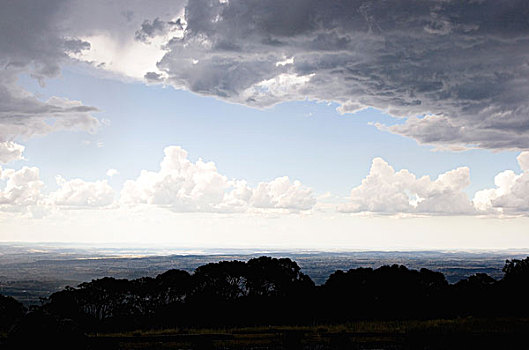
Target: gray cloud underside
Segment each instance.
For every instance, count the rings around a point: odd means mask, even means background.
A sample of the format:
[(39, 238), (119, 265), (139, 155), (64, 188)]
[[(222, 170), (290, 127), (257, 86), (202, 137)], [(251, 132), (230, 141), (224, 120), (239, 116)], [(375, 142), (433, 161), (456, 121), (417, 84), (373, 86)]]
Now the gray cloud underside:
[(80, 102), (58, 97), (54, 97), (46, 101), (42, 101), (32, 94), (17, 85), (18, 76), (23, 73), (29, 74), (43, 84), (46, 79), (59, 76), (61, 65), (69, 61), (68, 52), (74, 53), (89, 47), (89, 44), (78, 39), (66, 36), (58, 24), (66, 2), (54, 0), (46, 1), (4, 1), (0, 13), (0, 89), (0, 142), (10, 141), (21, 137), (28, 137), (38, 134), (42, 135), (60, 129), (73, 129), (94, 130), (100, 124), (92, 114), (97, 108), (84, 105)]
[(471, 0), (464, 1), (418, 0), (372, 1), (262, 0), (194, 0), (187, 3), (184, 18), (179, 19), (183, 1), (159, 1), (154, 4), (140, 0), (123, 1), (35, 0), (4, 1), (0, 15), (0, 142), (64, 128), (93, 129), (98, 123), (92, 114), (96, 110), (79, 102), (57, 99), (42, 101), (16, 86), (16, 77), (25, 72), (42, 82), (58, 75), (63, 64), (73, 61), (68, 55), (88, 50), (90, 44), (78, 38), (103, 34), (125, 44), (132, 36), (145, 43), (176, 28), (184, 29), (183, 38), (175, 38), (167, 43), (167, 53), (158, 64), (160, 72), (144, 72), (149, 82), (163, 82), (201, 94), (217, 96), (228, 101), (259, 107), (266, 107), (283, 101), (305, 99), (336, 101), (341, 105), (339, 110), (345, 113), (371, 106), (403, 119), (401, 124), (392, 126), (376, 125), (382, 129), (413, 138), (420, 142), (447, 148), (479, 147), (497, 149), (529, 149), (529, 54), (529, 3), (525, 1)]
[[(420, 142), (448, 147), (472, 146), (501, 149), (529, 149), (529, 21), (529, 3), (525, 1), (470, 0), (444, 1), (326, 1), (306, 0), (287, 1), (233, 0), (222, 2), (215, 0), (192, 0), (186, 6), (184, 38), (168, 42), (169, 51), (157, 66), (168, 75), (166, 82), (201, 94), (217, 96), (229, 101), (259, 107), (265, 107), (287, 100), (311, 99), (337, 101), (342, 112), (353, 112), (368, 105), (404, 118), (427, 115), (431, 117), (406, 119), (402, 125), (387, 127), (386, 130), (414, 138)], [(293, 62), (285, 61), (293, 57)]]

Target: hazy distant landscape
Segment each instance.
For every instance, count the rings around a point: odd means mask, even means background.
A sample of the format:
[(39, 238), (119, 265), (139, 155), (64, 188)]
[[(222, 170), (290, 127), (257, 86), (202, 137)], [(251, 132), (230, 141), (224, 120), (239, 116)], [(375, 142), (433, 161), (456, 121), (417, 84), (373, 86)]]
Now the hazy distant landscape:
[(268, 251), (245, 249), (222, 250), (130, 247), (118, 248), (106, 246), (88, 246), (65, 244), (56, 244), (2, 243), (0, 247), (0, 294), (13, 297), (26, 305), (39, 303), (39, 298), (45, 297), (68, 286), (76, 286), (83, 282), (105, 277), (132, 279), (147, 276), (153, 277), (170, 269), (179, 269), (191, 272), (197, 267), (208, 263), (226, 260), (238, 260), (245, 261), (263, 255), (275, 257), (289, 257), (297, 262), (305, 273), (317, 284), (323, 284), (332, 272), (339, 270), (347, 270), (360, 267), (378, 267), (384, 265), (401, 264), (413, 269), (427, 268), (433, 271), (442, 272), (450, 284), (477, 273), (485, 273), (496, 279), (500, 279), (503, 275), (501, 270), (507, 259), (524, 258), (528, 256), (529, 252), (515, 250), (455, 252), (431, 251), (394, 251), (330, 252), (308, 251)]

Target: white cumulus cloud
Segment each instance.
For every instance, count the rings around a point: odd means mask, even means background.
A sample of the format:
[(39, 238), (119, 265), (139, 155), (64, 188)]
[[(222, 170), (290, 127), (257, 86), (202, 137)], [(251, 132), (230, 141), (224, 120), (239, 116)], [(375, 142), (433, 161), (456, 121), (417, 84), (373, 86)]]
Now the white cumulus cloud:
[(36, 167), (29, 167), (25, 166), (18, 170), (12, 169), (4, 169), (0, 168), (0, 211), (36, 215), (41, 216), (54, 210), (59, 209), (75, 209), (108, 207), (114, 203), (115, 192), (105, 180), (91, 182), (80, 179), (66, 180), (60, 176), (55, 177), (59, 188), (55, 191), (50, 193), (46, 193), (44, 184), (40, 177), (40, 170)]
[[(229, 179), (218, 172), (214, 163), (200, 160), (193, 162), (188, 159), (186, 151), (176, 145), (165, 148), (159, 171), (151, 171), (143, 170), (136, 179), (126, 181), (119, 195), (106, 180), (88, 181), (80, 178), (66, 179), (61, 176), (56, 176), (57, 190), (45, 192), (45, 187), (39, 176), (39, 169), (35, 167), (24, 167), (19, 170), (0, 168), (0, 211), (43, 214), (58, 210), (112, 208), (117, 207), (121, 204), (128, 208), (141, 204), (167, 208), (177, 212), (204, 212), (227, 213), (255, 211), (296, 212), (312, 209), (316, 201), (311, 189), (303, 185), (298, 181), (292, 181), (286, 176), (277, 178), (269, 182), (260, 182), (254, 189), (244, 180)], [(106, 173), (110, 178), (119, 172), (111, 167)]]
[(141, 204), (150, 204), (169, 208), (175, 211), (226, 212), (239, 212), (254, 208), (282, 209), (291, 210), (304, 210), (311, 209), (315, 202), (311, 189), (305, 187), (298, 181), (291, 182), (287, 177), (278, 178), (269, 182), (263, 182), (253, 189), (243, 180), (231, 180), (218, 172), (213, 162), (206, 162), (199, 160), (193, 164), (187, 157), (187, 152), (178, 146), (171, 146), (164, 149), (164, 156), (158, 172), (143, 170), (137, 179), (126, 181), (121, 192), (121, 202), (128, 205)]
[(112, 168), (107, 170), (106, 174), (108, 177), (112, 177), (119, 174), (119, 171), (116, 169)]
[(525, 151), (520, 153), (517, 159), (522, 172), (518, 175), (512, 170), (507, 170), (500, 173), (495, 177), (494, 182), (497, 188), (484, 189), (476, 193), (473, 200), (477, 208), (485, 213), (490, 212), (501, 214), (514, 215), (529, 215), (529, 152)]
[(311, 189), (303, 186), (299, 181), (290, 182), (292, 181), (286, 176), (275, 179), (269, 182), (261, 182), (253, 191), (252, 197), (250, 199), (250, 203), (253, 207), (260, 208), (273, 208), (292, 209), (305, 210), (310, 209), (314, 206), (315, 202)]
[(462, 167), (443, 173), (433, 180), (428, 176), (418, 178), (412, 173), (405, 169), (397, 171), (381, 158), (375, 158), (372, 162), (370, 173), (362, 180), (362, 184), (352, 189), (350, 202), (339, 207), (341, 212), (369, 212), (385, 214), (409, 213), (446, 215), (465, 214), (474, 214), (473, 204), (462, 190), (470, 184), (468, 167)]
[(0, 180), (4, 181), (6, 186), (0, 187), (0, 210), (7, 211), (21, 212), (24, 213), (30, 210), (32, 206), (37, 206), (42, 198), (41, 190), (45, 186), (39, 177), (39, 169), (35, 167), (24, 167), (20, 170), (8, 169), (4, 169), (0, 168)]
[(58, 175), (56, 179), (59, 189), (49, 194), (47, 198), (48, 203), (55, 206), (70, 208), (92, 208), (103, 207), (111, 205), (114, 201), (115, 192), (106, 180), (102, 180), (91, 182), (80, 179), (67, 180)]
[(22, 159), (23, 157), (23, 153), (25, 148), (24, 146), (11, 141), (6, 141), (4, 142), (0, 142), (0, 163), (8, 163), (12, 161)]

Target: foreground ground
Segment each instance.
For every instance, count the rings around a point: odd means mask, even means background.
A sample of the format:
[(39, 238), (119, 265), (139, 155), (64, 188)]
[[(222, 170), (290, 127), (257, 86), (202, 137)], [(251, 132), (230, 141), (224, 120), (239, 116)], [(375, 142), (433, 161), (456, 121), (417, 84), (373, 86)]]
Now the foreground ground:
[(100, 349), (264, 349), (418, 349), (529, 349), (529, 319), (510, 318), (500, 319), (462, 318), (451, 320), (401, 321), (366, 321), (337, 325), (302, 327), (266, 327), (222, 329), (182, 329), (141, 331), (119, 334), (93, 334), (89, 335), (91, 348)]

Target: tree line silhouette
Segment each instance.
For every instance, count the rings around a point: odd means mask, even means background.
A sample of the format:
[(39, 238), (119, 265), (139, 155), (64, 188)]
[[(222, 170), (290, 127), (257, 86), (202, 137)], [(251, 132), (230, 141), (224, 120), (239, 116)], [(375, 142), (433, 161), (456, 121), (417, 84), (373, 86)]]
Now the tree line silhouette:
[(323, 285), (318, 286), (302, 272), (297, 263), (287, 258), (280, 259), (263, 256), (246, 261), (223, 261), (200, 266), (191, 274), (182, 270), (170, 270), (153, 278), (147, 277), (131, 280), (108, 277), (91, 281), (54, 293), (42, 301), (42, 305), (27, 310), (11, 297), (0, 296), (0, 331), (9, 332), (11, 339), (24, 339), (26, 332), (51, 334), (62, 332), (81, 338), (83, 332), (112, 332), (141, 329), (200, 327), (226, 327), (268, 325), (310, 325), (338, 323), (357, 320), (423, 319), (448, 318), (471, 316), (495, 317), (512, 316), (529, 316), (529, 299), (527, 295), (529, 284), (529, 257), (521, 260), (507, 260), (503, 269), (504, 277), (498, 281), (483, 273), (475, 274), (454, 284), (449, 284), (442, 273), (425, 269), (411, 270), (402, 265), (382, 266), (378, 268), (360, 268), (333, 272)]

